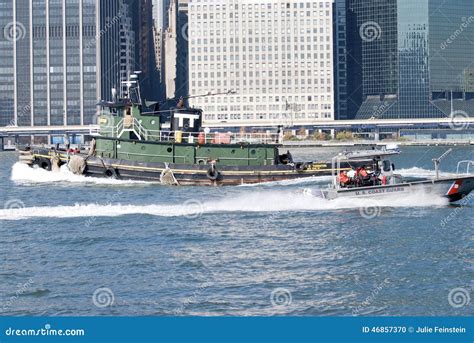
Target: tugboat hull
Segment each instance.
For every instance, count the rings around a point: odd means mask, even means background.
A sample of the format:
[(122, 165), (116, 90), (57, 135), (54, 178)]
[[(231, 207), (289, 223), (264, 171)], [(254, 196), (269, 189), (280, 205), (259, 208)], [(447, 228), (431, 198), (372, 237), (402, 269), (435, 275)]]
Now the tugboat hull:
[[(114, 178), (118, 179), (157, 182), (169, 185), (191, 186), (211, 186), (251, 184), (299, 179), (318, 176), (331, 176), (331, 162), (314, 162), (260, 166), (234, 166), (216, 165), (214, 171), (209, 164), (185, 164), (150, 162), (138, 162), (78, 154), (70, 155), (64, 152), (58, 153), (52, 149), (43, 148), (26, 151), (20, 151), (20, 161), (32, 167), (36, 166), (44, 169), (51, 170), (51, 162), (55, 157), (61, 165), (67, 164), (73, 156), (82, 159), (85, 163), (82, 174), (86, 176), (102, 178)], [(367, 162), (368, 161), (353, 161), (343, 163), (341, 167), (349, 170)]]

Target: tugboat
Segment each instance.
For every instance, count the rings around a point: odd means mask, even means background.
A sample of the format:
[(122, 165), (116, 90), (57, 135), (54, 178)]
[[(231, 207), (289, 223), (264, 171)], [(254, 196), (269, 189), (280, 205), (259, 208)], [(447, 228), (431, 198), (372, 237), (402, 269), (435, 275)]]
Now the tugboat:
[[(398, 155), (400, 151), (397, 146), (388, 146), (381, 150), (372, 150), (348, 152), (332, 158), (332, 183), (328, 189), (304, 190), (304, 194), (331, 200), (339, 198), (368, 198), (389, 197), (395, 194), (415, 194), (420, 191), (429, 194), (446, 197), (451, 202), (456, 202), (468, 196), (474, 190), (474, 175), (469, 173), (469, 168), (474, 165), (474, 161), (459, 161), (456, 176), (445, 178), (440, 176), (439, 169), (441, 161), (453, 150), (451, 148), (441, 156), (434, 160), (436, 177), (410, 180), (395, 173), (395, 165), (389, 160), (389, 156)], [(342, 161), (362, 158), (371, 158), (371, 163), (348, 171), (340, 166)], [(463, 165), (467, 166), (466, 174), (461, 174), (460, 170)]]
[[(209, 186), (251, 184), (331, 175), (331, 162), (295, 162), (290, 152), (279, 154), (283, 133), (280, 127), (278, 132), (252, 133), (213, 133), (207, 128), (202, 129), (202, 109), (184, 108), (184, 99), (180, 99), (177, 107), (166, 110), (161, 109), (159, 103), (142, 102), (137, 76), (127, 82), (128, 90), (127, 97), (118, 100), (113, 90), (113, 102), (100, 101), (99, 105), (101, 109), (98, 120), (100, 125), (98, 132), (90, 132), (94, 137), (89, 150), (74, 150), (67, 147), (18, 147), (21, 162), (48, 170), (56, 170), (66, 164), (73, 173), (87, 176), (158, 182), (167, 185), (204, 185)], [(351, 170), (369, 161), (347, 160), (340, 163), (341, 170)]]

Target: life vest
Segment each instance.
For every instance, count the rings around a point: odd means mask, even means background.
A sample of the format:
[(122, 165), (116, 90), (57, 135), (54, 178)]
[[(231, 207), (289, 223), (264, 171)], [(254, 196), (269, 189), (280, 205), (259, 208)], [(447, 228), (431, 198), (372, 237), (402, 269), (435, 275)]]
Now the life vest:
[(339, 180), (341, 184), (345, 185), (345, 184), (349, 183), (350, 179), (349, 178), (345, 172), (341, 172), (339, 176)]
[(387, 176), (383, 175), (385, 176), (382, 176), (382, 180), (380, 181), (382, 181), (382, 185), (387, 185)]
[(368, 175), (367, 171), (363, 168), (361, 167), (357, 169), (357, 175), (363, 178), (366, 178)]

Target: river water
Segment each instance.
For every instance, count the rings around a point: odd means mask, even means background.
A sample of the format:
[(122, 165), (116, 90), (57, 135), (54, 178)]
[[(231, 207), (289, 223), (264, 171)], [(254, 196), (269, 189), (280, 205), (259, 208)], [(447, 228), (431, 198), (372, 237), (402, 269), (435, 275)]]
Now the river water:
[[(420, 194), (407, 198), (390, 198), (369, 206), (352, 201), (330, 201), (309, 197), (300, 191), (306, 187), (323, 187), (331, 181), (326, 176), (305, 181), (222, 188), (166, 187), (151, 183), (90, 179), (69, 174), (66, 170), (53, 174), (17, 164), (15, 153), (1, 153), (0, 158), (0, 315), (120, 315), (124, 316), (225, 315), (249, 316), (286, 315), (304, 316), (399, 315), (472, 315), (474, 311), (470, 300), (474, 277), (473, 263), (474, 201), (470, 200), (459, 206), (449, 205), (445, 199)], [(445, 147), (407, 147), (394, 160), (400, 173), (407, 176), (429, 176), (434, 174), (431, 159), (445, 152)], [(474, 148), (457, 146), (441, 166), (445, 175), (455, 172), (458, 160), (474, 159)], [(294, 158), (308, 160), (328, 159), (338, 152), (338, 147), (294, 150)]]

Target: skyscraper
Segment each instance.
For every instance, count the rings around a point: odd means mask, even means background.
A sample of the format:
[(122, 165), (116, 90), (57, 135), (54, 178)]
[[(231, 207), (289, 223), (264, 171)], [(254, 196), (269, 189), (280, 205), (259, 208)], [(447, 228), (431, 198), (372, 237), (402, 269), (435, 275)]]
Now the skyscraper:
[(127, 0), (133, 10), (133, 20), (135, 35), (135, 59), (136, 69), (142, 71), (141, 78), (142, 94), (145, 100), (155, 100), (160, 92), (160, 76), (157, 68), (155, 44), (154, 21), (157, 15), (154, 15), (153, 6), (156, 1), (148, 0)]
[(189, 93), (189, 41), (188, 37), (189, 33), (189, 12), (188, 8), (189, 4), (189, 0), (178, 0), (177, 3), (178, 7), (177, 12), (177, 55), (176, 88), (176, 97), (186, 97)]
[(176, 0), (171, 0), (167, 15), (168, 19), (167, 21), (168, 25), (164, 32), (164, 72), (164, 76), (165, 92), (166, 98), (176, 98), (176, 84), (177, 70), (178, 48), (177, 41), (178, 37), (177, 14), (177, 5)]
[(2, 34), (0, 38), (0, 58), (2, 62), (0, 69), (0, 125), (17, 125), (21, 126), (44, 125), (76, 125), (93, 123), (98, 95), (97, 53), (95, 41), (97, 27), (96, 16), (98, 6), (95, 1), (83, 0), (73, 2), (12, 0), (0, 0), (0, 29)]
[(153, 33), (155, 57), (155, 62), (157, 74), (157, 78), (155, 82), (160, 86), (157, 87), (156, 99), (161, 99), (165, 97), (165, 53), (164, 49), (165, 43), (165, 32), (169, 25), (168, 12), (170, 5), (170, 0), (153, 0)]
[(310, 125), (320, 120), (334, 119), (333, 68), (333, 49), (332, 0), (293, 1), (275, 0), (212, 0), (197, 1), (191, 0), (189, 4), (189, 85), (191, 94), (224, 93), (218, 96), (192, 99), (191, 105), (204, 108), (206, 125), (220, 125), (224, 123), (235, 126), (252, 125)]
[(348, 73), (347, 46), (348, 42), (347, 9), (348, 0), (335, 0), (333, 6), (333, 15), (334, 51), (334, 85), (335, 107), (335, 115), (336, 119), (347, 119), (348, 111)]
[(357, 118), (413, 118), (446, 117), (457, 111), (469, 115), (474, 115), (474, 90), (472, 86), (474, 43), (474, 3), (470, 0), (449, 1), (437, 0), (350, 0), (347, 14), (348, 32), (357, 33), (348, 40), (347, 58), (348, 62), (349, 104), (356, 104)]
[(72, 2), (47, 0), (28, 1), (24, 0), (0, 0), (0, 58), (2, 62), (0, 69), (0, 125), (37, 126), (87, 125), (96, 123), (96, 105), (99, 98), (110, 99), (112, 87), (120, 91), (120, 81), (133, 67), (133, 35), (128, 9), (123, 0), (117, 1), (105, 0), (98, 2), (90, 0), (80, 0)]
[(129, 5), (123, 0), (101, 0), (99, 20), (100, 29), (98, 37), (100, 49), (99, 52), (100, 58), (99, 71), (100, 79), (98, 85), (100, 89), (100, 96), (102, 100), (112, 100), (112, 95), (111, 90), (116, 89), (122, 96), (126, 88), (120, 82), (127, 80), (128, 76), (134, 71), (135, 55), (135, 39)]
[(159, 29), (163, 29), (167, 27), (168, 25), (167, 13), (169, 8), (170, 0), (153, 0), (153, 14), (154, 26)]

